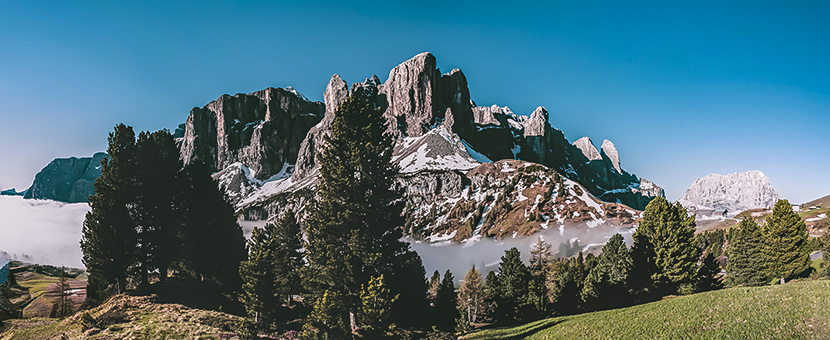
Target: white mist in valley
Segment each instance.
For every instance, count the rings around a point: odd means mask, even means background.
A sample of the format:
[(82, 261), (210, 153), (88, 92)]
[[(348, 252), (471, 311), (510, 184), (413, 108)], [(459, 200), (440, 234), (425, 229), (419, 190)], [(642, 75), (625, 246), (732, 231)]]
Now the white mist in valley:
[(90, 209), (88, 203), (78, 203), (70, 204), (46, 200), (23, 199), (19, 196), (0, 196), (0, 252), (4, 252), (6, 257), (34, 263), (82, 268), (80, 242), (83, 222), (85, 215)]
[[(90, 210), (87, 203), (70, 204), (46, 200), (27, 200), (17, 196), (0, 196), (0, 255), (29, 262), (83, 268), (79, 244), (84, 216)], [(443, 274), (448, 268), (458, 280), (462, 278), (467, 269), (474, 265), (486, 275), (487, 271), (497, 270), (500, 259), (505, 250), (516, 247), (521, 251), (523, 260), (528, 261), (531, 248), (538, 236), (552, 245), (553, 253), (559, 252), (561, 247), (568, 247), (572, 254), (581, 251), (597, 251), (614, 234), (621, 233), (630, 245), (632, 228), (605, 224), (590, 228), (583, 223), (577, 225), (553, 226), (532, 236), (507, 238), (502, 240), (483, 238), (473, 242), (460, 243), (441, 242), (433, 243), (408, 240), (413, 250), (418, 251), (429, 277), (436, 270)], [(252, 229), (265, 226), (265, 221), (240, 221), (246, 238), (250, 237)], [(577, 248), (572, 248), (575, 241), (579, 243)]]
[[(521, 252), (523, 261), (528, 262), (530, 257), (530, 251), (538, 237), (551, 244), (553, 253), (568, 251), (574, 254), (580, 251), (598, 253), (602, 246), (616, 233), (622, 234), (629, 246), (632, 241), (631, 235), (634, 229), (627, 226), (623, 227), (607, 224), (600, 225), (590, 228), (582, 223), (577, 225), (567, 225), (545, 229), (531, 236), (520, 236), (499, 240), (488, 238), (482, 238), (475, 242), (463, 243), (454, 243), (446, 242), (436, 243), (420, 242), (409, 240), (412, 249), (416, 250), (422, 259), (429, 278), (436, 269), (443, 276), (444, 272), (449, 269), (453, 274), (456, 280), (460, 280), (468, 269), (474, 265), (481, 271), (484, 276), (490, 271), (497, 271), (500, 260), (506, 250), (515, 247)], [(576, 242), (579, 247), (573, 248)]]

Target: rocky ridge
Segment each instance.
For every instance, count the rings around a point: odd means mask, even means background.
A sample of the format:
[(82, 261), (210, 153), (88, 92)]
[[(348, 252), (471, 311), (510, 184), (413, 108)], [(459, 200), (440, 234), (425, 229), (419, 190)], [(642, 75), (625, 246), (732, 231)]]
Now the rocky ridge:
[(94, 182), (101, 173), (101, 161), (106, 157), (106, 153), (101, 152), (95, 154), (91, 157), (82, 157), (58, 158), (53, 160), (36, 175), (32, 185), (25, 191), (24, 198), (29, 199), (46, 199), (70, 203), (87, 202), (89, 196), (94, 194)]

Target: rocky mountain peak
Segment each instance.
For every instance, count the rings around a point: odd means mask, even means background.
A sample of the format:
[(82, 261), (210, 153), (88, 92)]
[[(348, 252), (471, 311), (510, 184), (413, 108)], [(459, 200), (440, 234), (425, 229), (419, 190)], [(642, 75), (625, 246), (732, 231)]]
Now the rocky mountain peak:
[(548, 121), (549, 117), (548, 111), (544, 107), (540, 106), (534, 110), (528, 118), (523, 120), (521, 124), (522, 124), (524, 131), (524, 136), (544, 136), (547, 128), (550, 125)]
[(379, 93), (384, 96), (388, 106), (385, 114), (395, 119), (400, 130), (406, 135), (412, 137), (418, 137), (429, 131), (435, 120), (435, 115), (439, 110), (439, 102), (438, 89), (441, 76), (436, 66), (436, 59), (430, 52), (424, 52), (400, 64), (391, 70), (385, 83), (379, 86)]
[(618, 173), (622, 174), (623, 172), (620, 165), (620, 161), (618, 152), (614, 144), (609, 139), (605, 139), (601, 146), (602, 151), (608, 158), (612, 164), (614, 168)]
[(335, 109), (348, 97), (349, 93), (348, 84), (337, 74), (333, 74), (324, 93), (324, 100), (326, 108), (326, 117), (328, 120), (332, 119)]
[(726, 175), (712, 174), (696, 179), (690, 187), (678, 201), (686, 207), (701, 210), (718, 210), (725, 209), (730, 212), (738, 212), (751, 209), (772, 207), (779, 200), (779, 193), (771, 186), (769, 178), (763, 172), (755, 170), (739, 173), (734, 173)]
[(602, 158), (598, 150), (595, 146), (592, 141), (589, 137), (585, 136), (577, 140), (573, 145), (580, 149), (585, 157), (590, 161), (601, 160)]

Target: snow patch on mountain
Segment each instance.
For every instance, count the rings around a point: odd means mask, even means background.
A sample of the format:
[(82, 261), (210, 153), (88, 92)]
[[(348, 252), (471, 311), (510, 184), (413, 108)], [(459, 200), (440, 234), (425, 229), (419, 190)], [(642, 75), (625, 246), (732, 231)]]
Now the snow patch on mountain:
[(486, 156), (477, 152), (455, 134), (448, 131), (443, 125), (440, 125), (419, 137), (405, 137), (402, 142), (397, 146), (392, 161), (399, 163), (402, 173), (411, 173), (423, 170), (469, 170), (484, 162), (491, 162)]
[(726, 209), (730, 214), (752, 209), (773, 207), (779, 198), (779, 193), (771, 186), (769, 178), (763, 172), (755, 170), (741, 173), (734, 173), (726, 175), (712, 174), (695, 180), (690, 187), (678, 201), (688, 208), (699, 210), (721, 210)]

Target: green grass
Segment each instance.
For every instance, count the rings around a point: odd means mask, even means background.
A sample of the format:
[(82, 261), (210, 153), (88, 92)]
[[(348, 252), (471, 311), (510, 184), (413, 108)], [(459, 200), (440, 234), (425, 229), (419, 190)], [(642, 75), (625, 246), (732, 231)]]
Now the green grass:
[(462, 337), (469, 340), (502, 339), (704, 339), (830, 339), (830, 280), (807, 280), (783, 285), (747, 288), (734, 288), (671, 298), (633, 307), (542, 320), (516, 327), (485, 330)]

